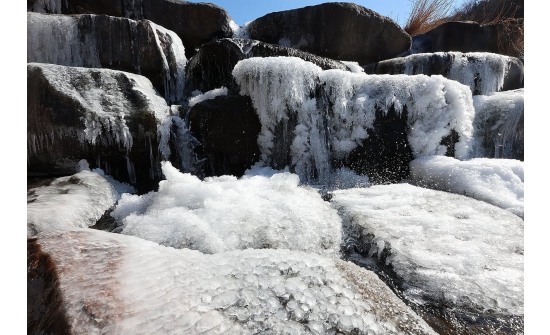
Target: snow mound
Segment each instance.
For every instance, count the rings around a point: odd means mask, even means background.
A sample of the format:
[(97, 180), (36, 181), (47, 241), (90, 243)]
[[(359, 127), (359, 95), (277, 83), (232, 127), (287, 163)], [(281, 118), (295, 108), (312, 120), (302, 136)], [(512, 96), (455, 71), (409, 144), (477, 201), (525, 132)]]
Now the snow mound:
[(366, 188), (335, 191), (331, 200), (346, 222), (360, 232), (359, 246), (392, 266), (397, 276), (404, 280), (402, 289), (405, 296), (418, 304), (435, 303), (447, 306), (523, 316), (524, 255), (524, 229), (523, 220), (509, 212), (492, 205), (460, 195), (426, 189), (406, 184), (393, 184)]
[(341, 242), (341, 221), (335, 210), (313, 189), (301, 186), (297, 175), (289, 173), (273, 173), (270, 177), (254, 172), (239, 179), (233, 176), (210, 177), (202, 181), (193, 175), (181, 173), (168, 162), (162, 162), (162, 170), (167, 179), (160, 182), (158, 192), (152, 192), (141, 196), (124, 194), (112, 214), (123, 226), (119, 229), (124, 234), (136, 236), (168, 246), (195, 249), (205, 253), (213, 253), (239, 249), (254, 248), (258, 249), (265, 248), (298, 250), (338, 256)]
[(472, 198), (483, 201), (507, 210), (523, 218), (524, 214), (524, 162), (508, 159), (477, 158), (466, 161), (461, 161), (448, 157), (433, 156), (417, 158), (410, 163), (410, 174), (411, 182), (423, 187), (465, 195)]
[(50, 254), (59, 270), (59, 281), (68, 320), (74, 332), (90, 334), (108, 333), (123, 334), (172, 334), (176, 333), (203, 334), (248, 334), (271, 333), (314, 334), (435, 334), (424, 321), (417, 316), (382, 283), (375, 274), (350, 263), (313, 254), (286, 250), (247, 250), (208, 255), (189, 249), (178, 250), (133, 237), (93, 230), (77, 230), (60, 234), (42, 234), (38, 241), (44, 251)]

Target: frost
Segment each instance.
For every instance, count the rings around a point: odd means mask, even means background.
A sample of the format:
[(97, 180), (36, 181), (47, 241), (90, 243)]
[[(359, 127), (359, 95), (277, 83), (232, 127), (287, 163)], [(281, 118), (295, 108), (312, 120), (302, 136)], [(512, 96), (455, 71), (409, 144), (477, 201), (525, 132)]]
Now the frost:
[(461, 161), (448, 157), (420, 157), (410, 162), (410, 177), (412, 182), (423, 187), (460, 194), (489, 203), (509, 211), (523, 218), (524, 214), (524, 163), (519, 160), (478, 158), (465, 161)]
[(207, 253), (213, 253), (231, 250), (251, 248), (267, 248), (299, 250), (324, 254), (338, 255), (341, 241), (341, 222), (336, 212), (321, 197), (314, 189), (299, 186), (299, 176), (288, 173), (275, 173), (269, 177), (253, 173), (238, 179), (232, 176), (210, 177), (202, 181), (193, 175), (181, 173), (168, 162), (163, 162), (161, 168), (167, 180), (160, 182), (158, 191), (141, 196), (124, 194), (111, 215), (124, 225), (120, 229), (122, 233), (139, 237), (177, 248), (191, 248)]
[(226, 96), (228, 93), (228, 89), (225, 87), (221, 87), (216, 89), (207, 92), (203, 94), (197, 94), (193, 96), (189, 99), (189, 107), (191, 107), (198, 103), (202, 101), (213, 99), (218, 96)]
[(364, 248), (376, 257), (385, 257), (385, 250), (389, 256), (381, 259), (391, 265), (397, 276), (403, 280), (404, 293), (409, 299), (422, 303), (427, 300), (447, 306), (516, 315), (523, 315), (523, 300), (524, 265), (523, 248), (524, 224), (520, 218), (498, 207), (465, 196), (427, 189), (405, 184), (395, 184), (334, 191), (332, 201), (334, 207), (338, 209), (344, 220), (361, 231), (360, 247)]

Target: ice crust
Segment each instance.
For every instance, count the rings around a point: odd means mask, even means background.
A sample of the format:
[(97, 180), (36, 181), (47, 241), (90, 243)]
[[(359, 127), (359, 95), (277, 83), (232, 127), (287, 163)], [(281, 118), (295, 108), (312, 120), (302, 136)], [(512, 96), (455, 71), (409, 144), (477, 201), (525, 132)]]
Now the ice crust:
[[(99, 15), (86, 14), (80, 15), (70, 15), (44, 14), (27, 12), (27, 62), (47, 63), (70, 66), (93, 68), (102, 68), (98, 47), (100, 43), (110, 43), (116, 45), (115, 41), (99, 41), (96, 31), (99, 26), (98, 19)], [(175, 33), (147, 20), (137, 21), (125, 18), (112, 17), (113, 20), (123, 20), (131, 26), (131, 44), (134, 50), (126, 51), (133, 55), (135, 63), (130, 65), (136, 67), (140, 75), (140, 56), (142, 52), (137, 42), (138, 38), (138, 24), (149, 25), (154, 37), (158, 51), (162, 58), (162, 75), (164, 80), (165, 100), (171, 103), (184, 101), (184, 84), (185, 68), (187, 61), (183, 44), (180, 38)], [(91, 26), (84, 26), (79, 23), (83, 17), (90, 17)]]
[(94, 230), (79, 229), (70, 232), (41, 234), (38, 239), (42, 249), (51, 255), (58, 269), (60, 286), (69, 323), (75, 334), (172, 334), (176, 333), (197, 334), (280, 334), (435, 334), (433, 330), (383, 284), (375, 274), (350, 263), (309, 253), (284, 250), (257, 250), (251, 249), (208, 255), (189, 249), (178, 250), (134, 237)]
[(524, 89), (515, 90), (495, 93), (491, 95), (479, 95), (473, 97), (474, 106), (476, 111), (476, 115), (474, 121), (474, 157), (499, 158), (514, 158), (514, 147), (519, 146), (523, 152), (524, 93)]
[(265, 164), (279, 165), (289, 151), (292, 158), (292, 168), (302, 179), (327, 179), (331, 172), (330, 159), (342, 158), (368, 138), (368, 130), (372, 129), (377, 109), (385, 113), (393, 106), (399, 114), (407, 107), (409, 132), (408, 139), (415, 157), (425, 155), (445, 155), (447, 148), (439, 143), (454, 130), (459, 134), (459, 140), (455, 146), (455, 157), (462, 159), (469, 157), (473, 130), (472, 123), (475, 113), (469, 88), (457, 82), (439, 76), (377, 75), (368, 75), (337, 70), (323, 70), (314, 64), (292, 57), (272, 57), (241, 60), (234, 68), (233, 75), (240, 86), (240, 93), (251, 97), (262, 126), (258, 142)]
[(307, 187), (299, 186), (299, 179), (297, 175), (289, 173), (274, 173), (269, 177), (262, 175), (265, 171), (256, 174), (246, 175), (239, 179), (233, 176), (210, 177), (202, 181), (195, 176), (182, 173), (167, 162), (162, 162), (162, 170), (167, 180), (159, 182), (159, 190), (141, 196), (124, 194), (111, 214), (123, 225), (119, 230), (124, 234), (136, 236), (168, 246), (194, 249), (206, 253), (214, 253), (232, 250), (252, 248), (268, 248), (297, 250), (329, 255), (339, 255), (341, 239), (341, 221), (336, 211), (320, 197), (317, 191)]
[(427, 189), (407, 184), (392, 184), (337, 191), (333, 192), (332, 204), (340, 213), (346, 222), (360, 231), (362, 245), (370, 254), (380, 258), (391, 265), (396, 274), (404, 280), (404, 295), (416, 303), (435, 302), (445, 306), (514, 315), (523, 315), (523, 305), (524, 229), (523, 220), (509, 212), (492, 205), (460, 195)]
[[(79, 67), (72, 67), (49, 64), (29, 63), (27, 67), (38, 67), (54, 89), (78, 102), (85, 112), (85, 116), (82, 120), (83, 126), (83, 139), (94, 145), (101, 143), (115, 144), (130, 151), (133, 144), (133, 139), (125, 119), (129, 115), (135, 112), (137, 107), (128, 98), (121, 85), (122, 78), (126, 77), (131, 83), (131, 90), (140, 95), (147, 104), (146, 108), (139, 106), (140, 110), (145, 109), (155, 116), (157, 123), (157, 130), (159, 141), (159, 151), (163, 159), (169, 159), (170, 149), (168, 143), (170, 136), (170, 127), (171, 123), (170, 110), (163, 98), (159, 96), (149, 80), (142, 76), (120, 71), (105, 69), (91, 69)], [(31, 153), (35, 149), (31, 146)]]
[(225, 87), (221, 87), (216, 89), (208, 91), (203, 94), (199, 94), (194, 96), (189, 99), (189, 101), (188, 105), (191, 107), (198, 103), (202, 101), (213, 99), (218, 96), (226, 96), (228, 93), (228, 89)]
[(59, 229), (81, 228), (94, 225), (101, 218), (105, 211), (113, 207), (118, 198), (119, 194), (107, 179), (99, 173), (84, 170), (74, 175), (55, 179), (50, 185), (31, 189), (27, 193), (27, 236), (33, 236), (41, 232)]
[(458, 52), (436, 52), (434, 53), (422, 53), (410, 55), (405, 57), (397, 58), (391, 60), (392, 64), (398, 65), (400, 64), (404, 65), (404, 74), (411, 75), (428, 74), (433, 65), (433, 61), (432, 57), (439, 57), (443, 59), (448, 59), (450, 63), (450, 67), (447, 71), (446, 78), (457, 81), (469, 87), (472, 92), (479, 91), (479, 94), (486, 95), (496, 92), (502, 89), (505, 78), (510, 68), (510, 63), (513, 58), (508, 56), (491, 53), (479, 52), (464, 53)]
[(421, 157), (414, 160), (410, 163), (410, 174), (411, 182), (420, 186), (464, 195), (502, 208), (524, 218), (524, 162), (510, 159), (501, 159), (477, 158), (466, 161), (461, 161), (448, 157)]

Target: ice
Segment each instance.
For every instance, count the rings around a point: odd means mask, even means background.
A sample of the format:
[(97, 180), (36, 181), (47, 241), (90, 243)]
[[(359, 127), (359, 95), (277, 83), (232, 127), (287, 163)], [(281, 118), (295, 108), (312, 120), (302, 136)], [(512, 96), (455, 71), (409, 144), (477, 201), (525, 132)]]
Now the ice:
[(229, 90), (225, 87), (221, 87), (216, 89), (207, 92), (203, 94), (199, 94), (194, 96), (189, 99), (189, 106), (191, 107), (198, 103), (202, 101), (207, 100), (213, 99), (218, 96), (226, 96)]
[[(181, 40), (175, 33), (160, 26), (148, 20), (138, 21), (125, 18), (110, 17), (114, 27), (116, 22), (122, 20), (130, 26), (129, 43), (133, 50), (118, 50), (120, 46), (116, 44), (116, 38), (125, 38), (125, 36), (113, 36), (112, 40), (107, 40), (100, 33), (104, 21), (100, 20), (100, 15), (85, 14), (81, 15), (66, 15), (44, 14), (27, 12), (27, 62), (51, 63), (61, 65), (94, 68), (102, 68), (106, 64), (121, 61), (115, 52), (127, 52), (131, 54), (132, 67), (136, 72), (141, 73), (141, 55), (143, 51), (138, 39), (140, 31), (137, 27), (141, 24), (147, 26), (153, 34), (158, 52), (162, 59), (162, 65), (161, 74), (164, 81), (165, 94), (164, 98), (170, 103), (183, 102), (184, 98), (184, 82), (185, 68), (187, 61), (183, 44)], [(112, 54), (105, 54), (99, 55), (100, 50), (99, 45), (107, 43), (112, 44)]]
[[(245, 334), (276, 333), (316, 334), (320, 333), (362, 334), (435, 334), (427, 324), (389, 290), (375, 274), (351, 263), (310, 253), (285, 250), (251, 249), (208, 255), (189, 249), (176, 250), (134, 237), (87, 229), (81, 229), (68, 232), (41, 234), (38, 239), (42, 249), (52, 256), (58, 270), (60, 287), (68, 321), (74, 332), (90, 334), (110, 333), (123, 334), (170, 334), (182, 332), (196, 334), (205, 332)], [(330, 286), (337, 286), (348, 295), (334, 292)], [(280, 263), (289, 266), (287, 271), (279, 271)], [(285, 294), (276, 295), (281, 289)]]
[(495, 206), (465, 196), (422, 188), (407, 184), (392, 184), (345, 190), (333, 191), (332, 205), (338, 209), (345, 223), (361, 233), (354, 243), (361, 248), (391, 265), (396, 275), (404, 281), (402, 288), (406, 297), (421, 304), (427, 301), (445, 306), (516, 315), (523, 315), (523, 267), (524, 229), (523, 220), (509, 212)]
[(233, 38), (244, 39), (246, 40), (250, 39), (250, 35), (248, 30), (248, 26), (252, 21), (247, 22), (242, 26), (237, 26), (239, 25), (232, 20), (230, 22), (230, 26), (233, 31)]
[(63, 0), (37, 0), (33, 3), (32, 10), (33, 12), (44, 13), (48, 13), (61, 14), (62, 10), (62, 4)]
[[(157, 130), (159, 138), (159, 150), (163, 158), (167, 159), (171, 153), (168, 144), (171, 123), (170, 110), (163, 98), (159, 96), (148, 79), (139, 75), (107, 69), (90, 69), (78, 67), (72, 67), (49, 64), (29, 63), (27, 67), (38, 67), (55, 90), (77, 102), (81, 107), (85, 115), (82, 119), (82, 126), (85, 140), (92, 144), (99, 144), (116, 145), (127, 150), (131, 150), (133, 143), (133, 139), (125, 119), (129, 115), (137, 111), (144, 110), (153, 114), (157, 122)], [(131, 100), (122, 86), (123, 76), (130, 81), (129, 89), (139, 96), (147, 106), (136, 106), (135, 101)]]
[(326, 180), (331, 173), (330, 160), (344, 157), (368, 138), (368, 130), (372, 129), (377, 110), (381, 110), (385, 114), (392, 106), (400, 114), (406, 107), (408, 114), (408, 139), (415, 156), (430, 155), (445, 155), (447, 148), (439, 143), (454, 130), (460, 137), (454, 148), (456, 158), (463, 159), (470, 156), (470, 143), (473, 131), (472, 123), (475, 113), (469, 88), (455, 81), (446, 79), (441, 76), (369, 75), (338, 70), (322, 70), (318, 66), (294, 57), (272, 57), (268, 58), (253, 58), (240, 61), (233, 70), (233, 75), (240, 86), (241, 94), (250, 96), (262, 126), (258, 140), (263, 162), (277, 169), (283, 168), (287, 163), (287, 156), (290, 151), (292, 170), (305, 180)]
[(111, 215), (123, 225), (119, 230), (124, 234), (136, 236), (177, 248), (192, 248), (207, 253), (213, 253), (231, 250), (251, 248), (270, 248), (298, 250), (334, 255), (339, 254), (341, 239), (341, 220), (327, 202), (323, 201), (318, 192), (311, 188), (299, 186), (299, 176), (289, 173), (274, 173), (270, 178), (260, 174), (243, 176), (240, 180), (232, 176), (210, 177), (202, 181), (193, 175), (181, 173), (168, 162), (162, 162), (162, 170), (167, 180), (160, 182), (158, 191), (141, 196), (124, 194)]
[(358, 62), (346, 61), (339, 61), (342, 63), (347, 66), (350, 70), (351, 72), (356, 73), (363, 73), (365, 72), (363, 67), (360, 66)]
[(101, 174), (87, 170), (83, 170), (74, 175), (55, 179), (50, 185), (30, 189), (27, 193), (27, 236), (33, 236), (41, 232), (63, 229), (86, 227), (94, 225), (108, 209), (113, 207), (119, 195), (113, 186)]
[(465, 161), (461, 161), (448, 157), (433, 157), (421, 157), (414, 160), (410, 163), (410, 174), (411, 182), (420, 186), (464, 195), (505, 209), (523, 218), (524, 214), (524, 162), (508, 159), (501, 159), (477, 158)]
[(495, 93), (491, 95), (479, 95), (473, 97), (474, 106), (476, 111), (476, 115), (474, 121), (474, 134), (475, 140), (474, 151), (474, 157), (501, 158), (515, 158), (519, 156), (523, 159), (523, 155), (524, 89), (515, 90)]

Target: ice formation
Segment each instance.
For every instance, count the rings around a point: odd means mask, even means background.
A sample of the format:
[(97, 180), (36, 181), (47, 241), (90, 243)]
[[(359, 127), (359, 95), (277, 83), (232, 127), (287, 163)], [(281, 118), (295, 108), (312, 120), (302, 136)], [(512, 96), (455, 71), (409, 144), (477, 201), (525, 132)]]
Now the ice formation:
[(503, 209), (465, 196), (427, 189), (405, 184), (394, 184), (335, 191), (332, 200), (333, 206), (338, 209), (346, 222), (360, 232), (359, 244), (371, 254), (391, 265), (397, 276), (403, 279), (404, 295), (416, 303), (435, 302), (447, 306), (504, 314), (523, 315), (524, 249), (524, 229), (523, 220)]
[(222, 87), (215, 89), (207, 92), (203, 94), (198, 94), (190, 98), (188, 103), (190, 107), (191, 107), (200, 102), (206, 100), (213, 99), (218, 96), (223, 96), (227, 95), (228, 91), (229, 90), (225, 87)]
[[(105, 36), (101, 33), (102, 25), (106, 24), (105, 16), (87, 14), (79, 15), (66, 15), (44, 14), (27, 12), (27, 62), (51, 63), (61, 65), (94, 68), (101, 68), (103, 64), (109, 64), (120, 61), (120, 55), (115, 54), (125, 52), (130, 54), (129, 58), (131, 63), (125, 65), (132, 67), (139, 75), (145, 66), (142, 62), (144, 48), (156, 48), (162, 60), (162, 75), (164, 82), (165, 98), (169, 103), (183, 102), (185, 68), (187, 61), (181, 39), (173, 32), (147, 20), (137, 21), (125, 18), (109, 17), (107, 24), (125, 22), (130, 26), (129, 35), (123, 36), (124, 32), (120, 32), (121, 36)], [(156, 46), (143, 45), (139, 38), (143, 33), (140, 29), (144, 29), (153, 34)], [(123, 42), (131, 46), (131, 50), (120, 50), (116, 38), (121, 39), (129, 38), (131, 40)]]
[[(116, 145), (127, 150), (132, 149), (133, 139), (125, 119), (130, 115), (144, 110), (154, 115), (156, 119), (159, 144), (159, 151), (164, 159), (168, 159), (170, 152), (168, 141), (170, 137), (170, 109), (163, 98), (159, 96), (148, 79), (139, 75), (107, 69), (90, 69), (78, 67), (71, 67), (49, 64), (29, 63), (27, 67), (38, 67), (53, 89), (70, 98), (79, 104), (84, 115), (82, 119), (82, 138), (93, 144), (107, 144)], [(129, 90), (138, 95), (146, 107), (136, 103), (128, 95), (126, 88), (121, 86), (127, 79), (130, 84)], [(36, 152), (39, 148), (30, 140), (30, 152)]]
[(483, 95), (474, 96), (473, 99), (476, 115), (474, 121), (474, 157), (501, 158), (514, 158), (518, 157), (523, 159), (524, 105), (524, 89), (515, 90), (495, 93), (487, 96)]
[(298, 185), (299, 181), (298, 175), (287, 173), (277, 173), (269, 177), (259, 175), (245, 176), (239, 179), (233, 176), (210, 177), (202, 181), (195, 176), (181, 173), (168, 162), (162, 162), (162, 170), (167, 180), (159, 182), (159, 190), (141, 196), (124, 194), (111, 215), (124, 225), (119, 229), (124, 234), (136, 236), (168, 246), (195, 249), (205, 253), (214, 253), (231, 250), (253, 248), (289, 249), (333, 255), (339, 255), (341, 239), (341, 221), (336, 212), (315, 190)]
[(81, 228), (94, 225), (109, 208), (113, 207), (119, 195), (115, 189), (103, 175), (87, 170), (83, 170), (75, 175), (55, 179), (50, 185), (30, 189), (27, 193), (27, 236), (33, 236), (41, 232), (59, 229)]
[(455, 145), (455, 157), (462, 159), (470, 155), (470, 142), (473, 130), (472, 123), (475, 114), (470, 90), (466, 86), (440, 76), (368, 75), (337, 70), (322, 71), (318, 66), (294, 57), (273, 57), (269, 58), (253, 58), (240, 61), (233, 70), (233, 75), (240, 86), (240, 93), (250, 95), (262, 126), (258, 141), (263, 161), (282, 169), (290, 151), (293, 170), (306, 180), (313, 176), (325, 180), (332, 170), (329, 163), (332, 158), (342, 158), (368, 138), (368, 130), (372, 128), (377, 110), (381, 110), (385, 113), (393, 106), (399, 114), (406, 108), (408, 112), (408, 139), (414, 155), (444, 155), (447, 149), (440, 141), (454, 130), (459, 134), (459, 140)]
[(178, 250), (133, 237), (94, 230), (78, 229), (70, 232), (41, 234), (38, 241), (42, 249), (50, 255), (58, 268), (60, 287), (68, 321), (78, 333), (87, 334), (111, 333), (116, 334), (171, 334), (178, 333), (201, 334), (250, 334), (267, 333), (306, 334), (435, 334), (429, 326), (389, 290), (375, 274), (351, 263), (314, 254), (287, 250), (256, 250), (252, 249), (208, 255), (189, 249)]
[(466, 161), (461, 161), (448, 157), (433, 157), (421, 157), (414, 160), (410, 163), (410, 174), (411, 182), (423, 187), (465, 195), (472, 198), (483, 201), (507, 210), (523, 218), (524, 214), (524, 163), (518, 160), (502, 159), (477, 158)]

